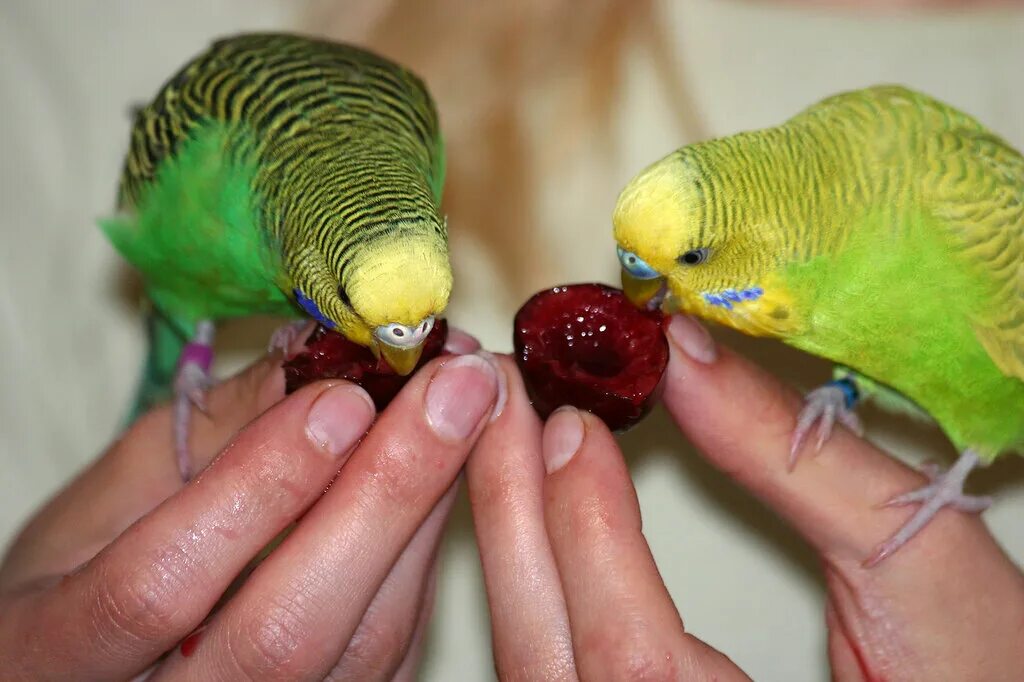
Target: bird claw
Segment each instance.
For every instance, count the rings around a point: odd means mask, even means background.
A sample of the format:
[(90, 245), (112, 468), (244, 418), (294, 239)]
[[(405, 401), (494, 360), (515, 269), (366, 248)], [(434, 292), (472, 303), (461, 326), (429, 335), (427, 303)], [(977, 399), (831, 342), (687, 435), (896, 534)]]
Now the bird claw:
[(289, 350), (308, 325), (308, 320), (300, 320), (287, 323), (277, 328), (272, 334), (267, 346), (267, 353), (272, 354), (277, 351), (280, 350), (287, 360)]
[(212, 385), (212, 381), (206, 369), (196, 362), (185, 362), (180, 367), (176, 378), (174, 388), (177, 395), (187, 397), (190, 404), (195, 406), (204, 415), (209, 415), (208, 405), (205, 394)]
[(175, 398), (174, 405), (174, 446), (179, 473), (183, 482), (189, 481), (191, 477), (191, 459), (188, 443), (192, 406), (196, 407), (200, 412), (209, 417), (209, 411), (206, 393), (213, 383), (209, 371), (213, 356), (210, 344), (212, 340), (212, 323), (203, 322), (200, 328), (201, 338), (188, 343), (183, 350), (174, 383)]
[(788, 464), (788, 468), (791, 472), (795, 467), (799, 453), (813, 427), (817, 423), (817, 434), (815, 453), (819, 452), (832, 433), (834, 426), (837, 421), (859, 436), (863, 434), (863, 428), (859, 417), (848, 407), (846, 394), (839, 387), (829, 384), (818, 388), (807, 394), (803, 408), (798, 416), (792, 439)]
[(928, 485), (894, 497), (878, 506), (887, 508), (918, 504), (922, 505), (897, 532), (878, 547), (864, 563), (864, 567), (872, 567), (897, 551), (930, 522), (942, 508), (947, 507), (968, 513), (980, 513), (991, 505), (992, 497), (966, 495), (963, 491), (963, 485), (967, 475), (977, 462), (977, 456), (969, 449), (949, 471), (943, 471), (935, 464), (930, 462), (923, 465), (920, 470), (931, 480)]

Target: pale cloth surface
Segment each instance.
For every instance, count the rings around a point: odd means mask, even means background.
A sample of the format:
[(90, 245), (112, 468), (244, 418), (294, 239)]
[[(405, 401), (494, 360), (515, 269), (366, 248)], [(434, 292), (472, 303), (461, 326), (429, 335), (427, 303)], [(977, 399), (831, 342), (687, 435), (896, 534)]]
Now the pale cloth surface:
[[(143, 342), (140, 320), (118, 293), (119, 261), (93, 221), (110, 210), (129, 125), (128, 106), (149, 96), (172, 71), (215, 36), (246, 29), (289, 28), (302, 4), (265, 0), (150, 2), (27, 2), (0, 3), (0, 203), (4, 247), (0, 253), (0, 345), (4, 382), (0, 406), (0, 543), (5, 543), (32, 510), (105, 446), (118, 427), (137, 377)], [(692, 1), (673, 3), (670, 15), (681, 62), (713, 135), (777, 123), (829, 93), (879, 82), (902, 82), (951, 102), (979, 117), (1017, 146), (1024, 147), (1024, 12), (1006, 10), (982, 15), (871, 19), (758, 3)], [(701, 461), (660, 413), (623, 440), (638, 488), (647, 535), (663, 574), (693, 633), (727, 653), (756, 680), (822, 680), (825, 666), (822, 594), (811, 556), (783, 526)], [(616, 193), (629, 176), (682, 141), (642, 56), (630, 62), (627, 99), (617, 120), (624, 153), (614, 167), (599, 166), (585, 151), (568, 158), (556, 177), (543, 178), (540, 226), (563, 261), (558, 282), (616, 279), (608, 222)], [(493, 676), (483, 592), (470, 524), (462, 504), (446, 542), (440, 591), (424, 680), (487, 679)], [(487, 254), (468, 240), (455, 249), (459, 270), (473, 286), (460, 286), (450, 315), (495, 351), (508, 351), (515, 300), (503, 295)], [(1024, 561), (1024, 468), (1019, 461), (995, 466), (987, 481), (1002, 473), (1014, 482), (996, 489), (996, 504), (984, 517), (1012, 556)], [(869, 436), (914, 461), (953, 456), (946, 442), (927, 430), (869, 413)], [(762, 342), (741, 342), (741, 348), (804, 388), (829, 377), (826, 366)], [(221, 373), (237, 366), (243, 356), (219, 363)], [(253, 352), (266, 340), (254, 339)]]

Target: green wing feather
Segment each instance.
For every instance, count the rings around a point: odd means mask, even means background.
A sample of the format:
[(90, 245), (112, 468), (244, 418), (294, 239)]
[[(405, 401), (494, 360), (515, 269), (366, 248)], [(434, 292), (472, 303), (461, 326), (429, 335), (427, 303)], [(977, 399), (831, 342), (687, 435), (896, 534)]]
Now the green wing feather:
[(979, 305), (972, 319), (977, 337), (999, 369), (1007, 375), (1024, 380), (1024, 158), (997, 136), (984, 131), (958, 130), (938, 137), (936, 155), (943, 160), (925, 186), (932, 187), (933, 209), (938, 217), (946, 221), (969, 267), (977, 269), (991, 284), (991, 293)]
[[(417, 320), (446, 304), (452, 278), (447, 263), (447, 231), (438, 213), (445, 172), (444, 148), (433, 103), (423, 83), (405, 68), (358, 48), (287, 34), (248, 34), (220, 40), (187, 64), (162, 87), (152, 102), (137, 111), (118, 196), (119, 215), (100, 224), (114, 245), (142, 274), (147, 292), (162, 320), (155, 335), (164, 350), (151, 351), (144, 387), (167, 378), (168, 356), (193, 334), (195, 321), (256, 314), (299, 315), (291, 296), (297, 287), (350, 337), (366, 343), (368, 312), (388, 322), (419, 313)], [(398, 282), (403, 293), (375, 291), (358, 271), (362, 262), (387, 263), (425, 264), (437, 282)], [(357, 312), (342, 300), (369, 301)], [(167, 328), (181, 337), (173, 344)]]

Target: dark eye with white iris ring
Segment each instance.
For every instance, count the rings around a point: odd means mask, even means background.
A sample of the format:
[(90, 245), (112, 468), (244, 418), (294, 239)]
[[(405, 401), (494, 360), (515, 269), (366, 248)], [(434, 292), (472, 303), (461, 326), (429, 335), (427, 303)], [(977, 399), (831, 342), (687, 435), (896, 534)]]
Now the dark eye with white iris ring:
[(677, 260), (682, 264), (693, 266), (699, 265), (707, 261), (710, 251), (708, 248), (700, 248), (684, 252)]

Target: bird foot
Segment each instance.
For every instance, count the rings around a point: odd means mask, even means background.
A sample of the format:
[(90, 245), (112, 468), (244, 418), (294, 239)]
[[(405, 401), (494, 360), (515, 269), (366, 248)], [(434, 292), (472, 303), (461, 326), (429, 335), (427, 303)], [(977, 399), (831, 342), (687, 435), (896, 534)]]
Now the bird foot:
[(837, 420), (858, 436), (863, 435), (863, 427), (853, 408), (857, 399), (856, 388), (851, 379), (841, 379), (822, 386), (807, 394), (803, 408), (798, 416), (792, 439), (788, 467), (791, 472), (794, 468), (800, 451), (812, 429), (817, 423), (817, 438), (814, 453), (819, 451), (830, 436)]
[(927, 485), (892, 498), (879, 506), (885, 508), (921, 504), (919, 508), (911, 517), (893, 536), (877, 547), (873, 554), (864, 563), (865, 567), (872, 567), (897, 551), (930, 522), (933, 517), (945, 506), (968, 513), (979, 513), (991, 506), (992, 500), (989, 496), (973, 496), (964, 494), (963, 486), (967, 476), (977, 463), (977, 455), (971, 450), (966, 450), (951, 469), (944, 472), (934, 463), (925, 464), (921, 469), (931, 482)]
[[(193, 405), (204, 414), (209, 414), (206, 400), (206, 392), (210, 387), (212, 383), (208, 370), (208, 366), (204, 367), (202, 363), (192, 360), (183, 360), (178, 368), (174, 384), (175, 396), (186, 398), (189, 404)], [(189, 353), (188, 346), (184, 352)]]
[(272, 334), (268, 344), (267, 351), (269, 355), (280, 350), (287, 360), (289, 350), (306, 328), (309, 323), (309, 320), (300, 320), (287, 323), (277, 328)]
[[(187, 343), (181, 354), (174, 383), (175, 398), (174, 407), (174, 441), (177, 464), (183, 483), (191, 479), (191, 460), (188, 444), (188, 437), (190, 429), (191, 409), (193, 405), (202, 413), (208, 415), (206, 392), (212, 384), (210, 373), (213, 357), (212, 345), (204, 340)], [(208, 329), (203, 327), (203, 336), (210, 336), (212, 342), (212, 324)]]

